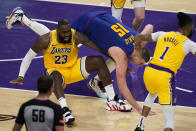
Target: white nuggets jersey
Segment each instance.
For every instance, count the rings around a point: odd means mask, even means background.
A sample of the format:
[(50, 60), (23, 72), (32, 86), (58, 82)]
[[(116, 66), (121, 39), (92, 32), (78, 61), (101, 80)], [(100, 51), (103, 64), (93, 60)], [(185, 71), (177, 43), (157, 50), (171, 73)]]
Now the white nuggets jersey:
[(57, 39), (57, 32), (58, 31), (54, 30), (50, 32), (50, 43), (47, 49), (43, 50), (44, 62), (45, 68), (48, 69), (61, 69), (67, 67), (71, 67), (76, 63), (78, 56), (78, 48), (75, 44), (75, 30), (73, 29), (71, 29), (72, 33), (72, 39), (70, 43), (59, 43)]

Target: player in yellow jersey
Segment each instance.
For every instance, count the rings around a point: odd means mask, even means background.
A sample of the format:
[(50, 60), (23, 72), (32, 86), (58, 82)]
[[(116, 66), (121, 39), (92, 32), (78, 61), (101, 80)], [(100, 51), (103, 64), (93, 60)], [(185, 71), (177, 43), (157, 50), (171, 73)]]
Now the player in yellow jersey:
[[(135, 16), (132, 22), (132, 27), (135, 31), (139, 31), (139, 30), (142, 25), (144, 21), (145, 15), (145, 10), (146, 0), (130, 0), (130, 1), (133, 6), (134, 14)], [(125, 5), (126, 0), (111, 0), (111, 8), (112, 16), (113, 16), (117, 19), (121, 21), (122, 21), (121, 19), (123, 11), (124, 3)]]
[[(106, 105), (106, 109), (108, 109), (108, 106), (115, 107), (115, 110), (122, 111), (131, 111), (131, 106), (123, 103), (116, 97), (114, 92), (112, 83), (110, 73), (105, 63), (103, 58), (100, 56), (89, 56), (78, 58), (78, 48), (79, 42), (87, 46), (91, 45), (90, 47), (101, 52), (102, 52), (86, 35), (71, 28), (70, 23), (65, 19), (61, 19), (58, 23), (57, 29), (50, 31), (47, 29), (43, 32), (36, 31), (41, 35), (37, 40), (30, 50), (28, 52), (24, 58), (21, 64), (19, 73), (18, 78), (9, 82), (12, 83), (23, 84), (23, 79), (28, 68), (33, 58), (41, 51), (43, 52), (44, 60), (44, 65), (47, 70), (47, 73), (53, 78), (54, 82), (54, 92), (62, 108), (64, 114), (63, 115), (67, 124), (71, 123), (76, 119), (72, 115), (68, 107), (64, 94), (63, 88), (65, 88), (67, 84), (73, 83), (82, 80), (86, 79), (92, 72), (98, 72), (100, 78), (103, 82), (104, 87), (108, 98), (108, 101)], [(13, 12), (8, 19), (7, 23), (7, 27), (18, 20), (18, 14), (23, 12), (20, 8), (16, 8)], [(25, 18), (28, 23), (27, 18), (24, 14), (22, 18), (24, 22)], [(33, 24), (39, 24), (37, 23), (30, 23)]]
[(144, 82), (149, 93), (145, 100), (144, 104), (141, 118), (139, 123), (134, 131), (144, 131), (144, 122), (151, 108), (152, 104), (158, 95), (159, 103), (162, 107), (164, 115), (165, 123), (164, 131), (174, 131), (174, 115), (176, 102), (175, 85), (175, 76), (183, 61), (185, 56), (190, 52), (196, 55), (196, 43), (195, 43), (189, 39), (192, 35), (194, 28), (194, 22), (191, 17), (184, 13), (181, 12), (177, 14), (178, 20), (178, 31), (164, 32), (160, 31), (160, 32), (153, 33), (149, 35), (139, 35), (135, 36), (135, 40), (138, 44), (142, 41), (157, 41), (155, 50), (154, 55), (148, 66), (145, 69), (143, 79), (144, 77)]

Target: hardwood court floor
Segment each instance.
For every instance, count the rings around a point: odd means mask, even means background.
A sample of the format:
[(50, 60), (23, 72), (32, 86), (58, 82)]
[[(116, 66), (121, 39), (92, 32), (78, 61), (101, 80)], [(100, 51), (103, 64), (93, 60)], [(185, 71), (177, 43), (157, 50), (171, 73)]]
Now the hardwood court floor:
[[(69, 128), (65, 126), (65, 131), (133, 131), (137, 124), (140, 118), (139, 114), (134, 110), (131, 112), (126, 113), (122, 112), (112, 111), (114, 112), (106, 111), (105, 108), (105, 100), (100, 98), (93, 97), (79, 96), (66, 95), (67, 100), (68, 104), (74, 115), (76, 119), (74, 127)], [(37, 92), (33, 91), (18, 90), (12, 89), (0, 88), (1, 95), (0, 96), (0, 104), (1, 114), (15, 115), (16, 117), (19, 108), (22, 103), (36, 96)], [(195, 131), (194, 127), (196, 122), (196, 108), (180, 107), (177, 106), (175, 116), (175, 131)], [(163, 128), (163, 116), (161, 108), (158, 104), (154, 104), (153, 109), (157, 114), (157, 115), (149, 117), (146, 121), (145, 127), (145, 131), (161, 131)], [(0, 121), (0, 131), (9, 131), (12, 129), (15, 120), (11, 120), (7, 121)], [(56, 102), (57, 102), (56, 98), (52, 94), (51, 99)], [(22, 131), (25, 131), (24, 125)], [(139, 104), (142, 105), (142, 103)]]

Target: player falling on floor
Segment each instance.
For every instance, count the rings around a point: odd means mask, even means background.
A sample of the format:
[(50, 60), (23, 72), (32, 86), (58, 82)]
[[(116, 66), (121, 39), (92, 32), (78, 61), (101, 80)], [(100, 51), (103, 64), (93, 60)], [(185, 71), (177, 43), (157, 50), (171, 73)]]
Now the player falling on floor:
[[(106, 109), (110, 110), (127, 111), (131, 111), (131, 105), (126, 105), (119, 100), (117, 96), (115, 96), (111, 79), (108, 69), (102, 57), (98, 56), (90, 56), (78, 58), (78, 44), (82, 43), (86, 45), (94, 45), (90, 47), (99, 50), (92, 42), (86, 35), (75, 30), (71, 28), (70, 23), (65, 19), (60, 20), (58, 23), (57, 29), (51, 31), (47, 28), (37, 22), (33, 22), (26, 17), (21, 9), (22, 8), (16, 8), (12, 13), (8, 19), (6, 23), (7, 28), (11, 28), (16, 21), (22, 21), (26, 25), (30, 26), (33, 30), (37, 29), (36, 31), (41, 35), (32, 47), (28, 52), (22, 61), (18, 77), (17, 79), (10, 81), (13, 83), (23, 84), (23, 79), (28, 68), (33, 58), (41, 51), (43, 52), (44, 60), (44, 65), (47, 70), (47, 72), (53, 79), (55, 84), (55, 88), (54, 92), (63, 110), (66, 123), (71, 123), (76, 119), (72, 115), (68, 107), (64, 94), (63, 88), (65, 88), (67, 84), (73, 83), (87, 78), (91, 72), (97, 71), (101, 80), (102, 80), (108, 97), (108, 101), (106, 103)], [(41, 25), (42, 27), (36, 29), (37, 25)], [(46, 32), (39, 32), (40, 29)]]

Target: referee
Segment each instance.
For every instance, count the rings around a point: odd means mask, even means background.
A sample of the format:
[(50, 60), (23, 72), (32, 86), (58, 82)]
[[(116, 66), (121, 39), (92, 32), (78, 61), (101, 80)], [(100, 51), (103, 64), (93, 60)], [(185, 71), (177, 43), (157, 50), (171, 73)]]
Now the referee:
[(37, 84), (38, 91), (39, 93), (35, 98), (28, 101), (23, 104), (22, 105), (19, 110), (14, 126), (12, 131), (20, 131), (24, 123), (25, 123), (26, 129), (28, 131), (64, 131), (64, 123), (62, 114), (60, 106), (49, 100), (49, 98), (51, 95), (54, 89), (53, 86), (53, 80), (49, 76), (43, 75), (38, 79)]

